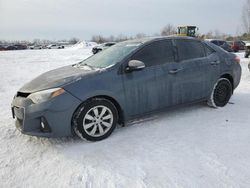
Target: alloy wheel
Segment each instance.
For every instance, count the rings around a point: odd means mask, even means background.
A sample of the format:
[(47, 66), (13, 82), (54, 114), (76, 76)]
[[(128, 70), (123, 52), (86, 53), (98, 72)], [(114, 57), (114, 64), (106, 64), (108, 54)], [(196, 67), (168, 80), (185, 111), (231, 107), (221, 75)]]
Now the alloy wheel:
[(89, 136), (98, 137), (102, 136), (109, 131), (112, 126), (113, 122), (113, 114), (111, 110), (105, 106), (99, 105), (100, 106), (95, 106), (90, 109), (86, 114), (83, 119), (83, 127), (85, 131)]

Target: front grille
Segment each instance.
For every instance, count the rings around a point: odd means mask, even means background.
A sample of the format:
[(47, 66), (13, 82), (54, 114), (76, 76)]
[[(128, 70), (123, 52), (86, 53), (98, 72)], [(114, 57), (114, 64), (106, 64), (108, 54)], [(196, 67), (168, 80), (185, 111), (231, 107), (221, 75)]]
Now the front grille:
[(25, 98), (29, 96), (31, 94), (29, 93), (17, 92), (17, 96), (16, 94), (17, 97), (21, 97)]

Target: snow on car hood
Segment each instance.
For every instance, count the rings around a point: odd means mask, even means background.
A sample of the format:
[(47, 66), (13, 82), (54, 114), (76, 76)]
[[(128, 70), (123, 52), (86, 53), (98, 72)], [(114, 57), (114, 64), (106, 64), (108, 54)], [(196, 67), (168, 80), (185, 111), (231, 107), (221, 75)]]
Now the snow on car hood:
[(97, 71), (98, 69), (91, 68), (87, 66), (80, 66), (82, 67), (76, 66), (74, 66), (70, 65), (72, 66), (67, 66), (53, 70), (47, 72), (37, 77), (23, 86), (19, 91), (21, 92), (30, 93), (53, 88), (60, 87), (62, 86), (78, 80), (82, 78), (84, 76), (88, 75)]

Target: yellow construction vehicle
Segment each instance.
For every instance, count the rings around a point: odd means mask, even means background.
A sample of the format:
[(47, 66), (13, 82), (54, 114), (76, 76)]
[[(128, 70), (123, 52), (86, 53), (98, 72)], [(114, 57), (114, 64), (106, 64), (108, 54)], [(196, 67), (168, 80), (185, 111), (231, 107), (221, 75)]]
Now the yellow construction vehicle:
[(198, 29), (196, 26), (179, 26), (178, 29), (177, 35), (180, 36), (186, 36), (193, 37), (197, 37), (196, 32)]

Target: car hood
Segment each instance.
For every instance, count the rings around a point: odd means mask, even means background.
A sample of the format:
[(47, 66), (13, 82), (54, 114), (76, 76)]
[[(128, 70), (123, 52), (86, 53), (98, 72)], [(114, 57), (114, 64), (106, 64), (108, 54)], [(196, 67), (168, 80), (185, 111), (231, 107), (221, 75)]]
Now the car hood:
[(24, 85), (19, 91), (22, 92), (27, 93), (31, 93), (43, 90), (54, 88), (61, 87), (65, 85), (76, 81), (90, 74), (92, 74), (98, 71), (100, 69), (96, 69), (86, 66), (81, 66), (73, 65), (69, 66), (68, 66), (49, 71), (41, 75)]

